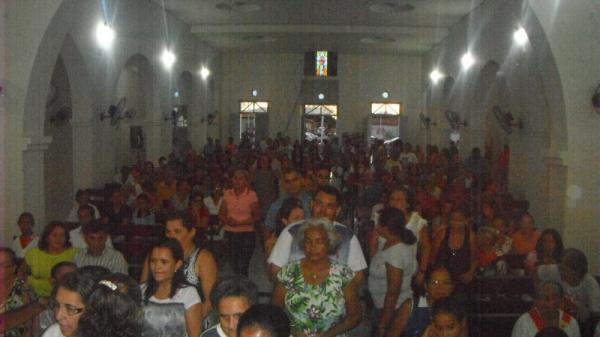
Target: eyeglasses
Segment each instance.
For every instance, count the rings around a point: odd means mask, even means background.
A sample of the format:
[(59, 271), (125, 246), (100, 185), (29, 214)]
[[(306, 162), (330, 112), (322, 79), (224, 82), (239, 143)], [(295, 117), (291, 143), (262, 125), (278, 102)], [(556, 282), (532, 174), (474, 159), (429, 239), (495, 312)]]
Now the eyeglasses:
[(84, 308), (77, 307), (70, 304), (68, 304), (62, 305), (55, 300), (51, 300), (48, 305), (50, 309), (56, 312), (62, 307), (67, 315), (70, 316), (75, 316), (81, 314), (84, 310)]

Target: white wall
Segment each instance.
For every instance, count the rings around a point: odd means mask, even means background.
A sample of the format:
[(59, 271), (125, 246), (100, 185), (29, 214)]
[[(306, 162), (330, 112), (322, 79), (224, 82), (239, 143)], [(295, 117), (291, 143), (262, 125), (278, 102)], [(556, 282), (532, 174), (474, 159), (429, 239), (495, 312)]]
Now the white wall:
[[(271, 101), (269, 117), (269, 132), (272, 137), (278, 132), (283, 132), (293, 138), (299, 138), (301, 131), (301, 113), (299, 109), (293, 112), (294, 104), (301, 91), (301, 82), (304, 77), (304, 54), (265, 54), (231, 52), (223, 54), (221, 65), (221, 99), (220, 104), (221, 118), (220, 137), (225, 140), (231, 131), (239, 128), (231, 128), (229, 123), (234, 123), (239, 110), (239, 100), (249, 100), (251, 89), (256, 88), (259, 92), (257, 99)], [(420, 57), (391, 55), (355, 55), (339, 53), (338, 58), (338, 69), (339, 93), (338, 134), (345, 132), (366, 132), (365, 118), (370, 114), (370, 102), (381, 100), (381, 93), (387, 90), (390, 94), (389, 101), (400, 101), (404, 104), (409, 125), (407, 139), (413, 141), (417, 134), (413, 131), (416, 124), (416, 117), (420, 109), (421, 68)], [(234, 137), (239, 138), (239, 134), (235, 134)]]

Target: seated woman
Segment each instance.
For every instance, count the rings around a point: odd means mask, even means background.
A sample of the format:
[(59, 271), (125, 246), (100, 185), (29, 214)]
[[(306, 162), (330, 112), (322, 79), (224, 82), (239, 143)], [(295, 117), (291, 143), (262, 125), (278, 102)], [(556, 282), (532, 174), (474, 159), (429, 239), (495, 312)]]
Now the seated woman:
[(78, 336), (79, 321), (87, 308), (85, 300), (91, 293), (97, 281), (90, 273), (84, 273), (77, 271), (66, 274), (63, 278), (59, 280), (53, 291), (52, 301), (50, 301), (50, 306), (54, 311), (55, 316), (57, 323), (53, 324), (43, 333), (42, 337), (74, 337)]
[(466, 216), (464, 211), (457, 209), (452, 212), (450, 217), (449, 226), (440, 229), (436, 234), (434, 241), (434, 265), (446, 267), (455, 281), (456, 289), (457, 293), (466, 294), (469, 285), (473, 279), (475, 271), (477, 267), (476, 242), (476, 237)]
[(277, 281), (273, 294), (272, 302), (286, 310), (292, 322), (292, 335), (297, 336), (308, 336), (312, 335), (335, 336), (340, 335), (356, 326), (361, 318), (361, 306), (359, 301), (358, 290), (359, 285), (352, 270), (346, 266), (329, 259), (329, 254), (336, 252), (340, 239), (331, 222), (325, 219), (310, 219), (305, 221), (300, 231), (302, 247), (305, 257), (300, 260), (292, 262), (281, 269), (277, 275)]
[(30, 250), (38, 245), (38, 236), (34, 234), (33, 230), (34, 224), (34, 219), (32, 214), (28, 212), (22, 212), (18, 219), (18, 226), (21, 232), (21, 235), (15, 236), (11, 244), (11, 248), (15, 253), (18, 258), (24, 258), (25, 254)]
[(411, 281), (413, 275), (417, 269), (416, 252), (416, 238), (412, 232), (406, 228), (406, 221), (402, 211), (388, 206), (381, 211), (379, 225), (376, 229), (380, 237), (384, 239), (372, 256), (369, 269), (368, 288), (375, 306), (375, 314), (373, 320), (374, 336), (383, 336), (389, 327), (396, 309), (404, 302), (412, 297)]
[(132, 223), (135, 225), (155, 225), (156, 223), (155, 219), (155, 215), (151, 208), (150, 198), (145, 194), (143, 193), (136, 197), (135, 206), (132, 217)]
[(26, 265), (24, 267), (26, 273), (31, 275), (28, 278), (28, 282), (36, 292), (38, 296), (45, 297), (50, 295), (52, 287), (50, 283), (51, 273), (53, 266), (63, 261), (73, 261), (77, 250), (76, 248), (72, 247), (69, 236), (69, 232), (63, 223), (57, 222), (52, 222), (45, 227), (40, 239), (38, 247), (31, 249), (25, 256)]
[(514, 254), (525, 256), (531, 252), (535, 251), (537, 243), (541, 235), (539, 231), (535, 228), (534, 223), (534, 219), (531, 214), (526, 212), (520, 217), (519, 226), (516, 232), (512, 234), (513, 246), (513, 250)]
[(44, 310), (44, 306), (38, 303), (35, 293), (25, 281), (17, 277), (18, 261), (15, 252), (8, 248), (0, 247), (0, 266), (3, 271), (0, 275), (0, 304), (0, 330), (5, 337), (13, 337), (28, 336), (32, 334), (32, 319)]
[(402, 336), (409, 337), (420, 337), (431, 322), (431, 308), (434, 303), (450, 296), (454, 289), (454, 284), (448, 271), (443, 267), (439, 267), (428, 271), (425, 277), (425, 287), (424, 285), (425, 294), (416, 298), (405, 301), (395, 315), (393, 323), (385, 336), (392, 337), (398, 337)]
[(187, 335), (190, 337), (198, 337), (201, 331), (202, 311), (202, 305), (200, 297), (195, 287), (189, 285), (183, 272), (184, 260), (184, 253), (178, 241), (174, 239), (167, 239), (155, 245), (150, 251), (150, 256), (148, 262), (150, 271), (147, 282), (141, 285), (143, 296), (143, 303), (148, 305), (148, 302), (161, 303), (182, 303), (185, 309)]
[(78, 323), (78, 335), (89, 337), (141, 337), (142, 333), (141, 310), (141, 292), (135, 281), (125, 274), (112, 274), (103, 278), (95, 285), (91, 293), (87, 298), (86, 309)]
[(540, 238), (537, 243), (535, 251), (528, 254), (525, 261), (525, 267), (529, 275), (531, 275), (535, 278), (546, 278), (548, 273), (555, 274), (558, 270), (558, 264), (562, 256), (564, 249), (560, 234), (555, 229), (546, 229), (541, 233)]
[(305, 215), (303, 207), (302, 201), (294, 197), (289, 197), (284, 199), (277, 214), (276, 220), (277, 222), (275, 232), (270, 232), (265, 241), (265, 256), (270, 256), (272, 250), (282, 230), (288, 225), (304, 219)]
[(432, 323), (426, 330), (422, 337), (437, 337), (441, 336), (448, 337), (468, 337), (468, 329), (466, 309), (464, 304), (455, 297), (450, 297), (434, 302), (432, 310)]

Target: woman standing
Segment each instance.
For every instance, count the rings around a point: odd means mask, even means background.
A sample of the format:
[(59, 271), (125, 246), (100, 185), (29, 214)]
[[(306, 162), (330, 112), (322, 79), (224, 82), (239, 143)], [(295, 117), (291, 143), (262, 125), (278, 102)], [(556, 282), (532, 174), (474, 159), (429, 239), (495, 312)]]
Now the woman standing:
[(372, 257), (369, 269), (368, 287), (376, 309), (373, 321), (373, 336), (384, 336), (392, 321), (395, 310), (404, 302), (412, 297), (411, 281), (413, 275), (417, 268), (417, 262), (415, 257), (414, 250), (411, 246), (415, 244), (416, 239), (413, 233), (405, 227), (406, 223), (403, 213), (398, 209), (387, 207), (382, 210), (379, 217), (380, 223), (376, 230), (384, 240)]
[(0, 322), (0, 331), (2, 331), (5, 337), (14, 337), (29, 336), (31, 333), (31, 320), (44, 310), (44, 307), (38, 303), (35, 293), (26, 282), (17, 277), (17, 256), (10, 248), (0, 247), (0, 269), (3, 271), (0, 275), (0, 315), (3, 319)]
[(50, 295), (52, 287), (50, 283), (51, 273), (52, 267), (62, 261), (73, 261), (77, 250), (76, 248), (72, 247), (69, 237), (69, 233), (63, 223), (57, 222), (52, 222), (45, 227), (40, 240), (38, 247), (32, 249), (26, 254), (25, 259), (26, 263), (25, 270), (29, 273), (28, 282), (36, 292), (38, 296), (45, 297)]
[(188, 284), (183, 271), (184, 261), (183, 251), (178, 241), (174, 239), (168, 239), (152, 247), (150, 253), (150, 257), (148, 262), (150, 271), (147, 282), (141, 285), (144, 305), (149, 302), (160, 303), (182, 303), (185, 309), (186, 330), (189, 337), (198, 337), (201, 331), (202, 313), (202, 305), (200, 297), (195, 287)]
[(248, 270), (255, 244), (255, 228), (260, 218), (260, 208), (257, 195), (250, 187), (249, 173), (244, 170), (236, 170), (233, 175), (232, 180), (232, 189), (225, 190), (222, 206), (220, 210), (220, 219), (225, 231), (225, 238), (228, 243), (229, 249), (229, 256), (234, 272), (243, 275), (248, 276)]
[(331, 222), (325, 219), (311, 219), (306, 221), (300, 230), (301, 244), (305, 257), (283, 267), (277, 275), (277, 282), (273, 294), (272, 303), (286, 309), (292, 323), (292, 334), (297, 337), (316, 336), (325, 336), (330, 337), (343, 335), (358, 324), (361, 318), (361, 307), (358, 294), (358, 283), (354, 276), (354, 272), (346, 266), (329, 259), (329, 255), (335, 253), (341, 240)]
[[(202, 308), (202, 317), (206, 317), (212, 309), (212, 306), (209, 297), (215, 285), (218, 278), (218, 271), (216, 262), (211, 252), (198, 246), (196, 239), (197, 230), (189, 218), (185, 213), (174, 213), (169, 215), (166, 221), (166, 237), (170, 239), (174, 239), (178, 241), (183, 251), (183, 259), (184, 263), (182, 269), (184, 275), (187, 282), (194, 286), (203, 299)], [(149, 266), (145, 263), (142, 275), (142, 283), (148, 279)]]

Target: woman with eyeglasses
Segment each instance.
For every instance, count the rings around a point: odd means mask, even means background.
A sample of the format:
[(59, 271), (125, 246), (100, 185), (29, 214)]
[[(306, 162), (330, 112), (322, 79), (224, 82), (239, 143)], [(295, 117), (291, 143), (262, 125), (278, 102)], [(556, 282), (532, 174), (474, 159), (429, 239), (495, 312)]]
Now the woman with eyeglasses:
[(166, 239), (153, 247), (150, 251), (148, 263), (150, 271), (147, 282), (141, 285), (143, 297), (143, 304), (146, 305), (150, 302), (157, 303), (182, 303), (185, 310), (185, 314), (186, 328), (188, 337), (199, 337), (201, 330), (201, 325), (203, 314), (203, 307), (200, 297), (196, 288), (187, 282), (184, 272), (184, 252), (179, 242), (175, 239)]
[(15, 252), (8, 248), (0, 247), (0, 331), (3, 331), (5, 337), (13, 337), (28, 336), (31, 332), (31, 320), (45, 309), (43, 306), (37, 302), (37, 298), (32, 288), (23, 280), (17, 277), (17, 258)]
[(53, 295), (49, 305), (53, 310), (57, 322), (49, 327), (41, 337), (75, 337), (78, 335), (79, 321), (86, 310), (86, 305), (85, 300), (91, 293), (97, 280), (89, 274), (76, 271), (66, 274), (63, 278), (59, 280), (53, 291)]

